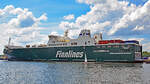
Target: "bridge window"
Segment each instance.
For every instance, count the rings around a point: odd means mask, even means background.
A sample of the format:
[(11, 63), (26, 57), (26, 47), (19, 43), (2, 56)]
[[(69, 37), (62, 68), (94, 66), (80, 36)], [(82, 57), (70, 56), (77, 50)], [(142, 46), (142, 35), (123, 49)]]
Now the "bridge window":
[(88, 42), (85, 42), (85, 46), (87, 43)]
[(77, 45), (77, 42), (73, 42), (73, 43), (70, 44), (72, 45)]
[(86, 35), (90, 35), (90, 33), (86, 33)]

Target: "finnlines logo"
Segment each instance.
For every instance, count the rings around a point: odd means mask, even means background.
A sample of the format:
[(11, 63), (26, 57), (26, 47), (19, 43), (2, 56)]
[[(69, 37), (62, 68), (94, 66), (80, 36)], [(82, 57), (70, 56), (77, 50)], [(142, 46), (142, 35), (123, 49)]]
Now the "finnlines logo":
[(69, 52), (67, 52), (57, 51), (56, 58), (82, 58), (83, 56), (83, 52), (73, 52), (73, 50), (69, 50)]

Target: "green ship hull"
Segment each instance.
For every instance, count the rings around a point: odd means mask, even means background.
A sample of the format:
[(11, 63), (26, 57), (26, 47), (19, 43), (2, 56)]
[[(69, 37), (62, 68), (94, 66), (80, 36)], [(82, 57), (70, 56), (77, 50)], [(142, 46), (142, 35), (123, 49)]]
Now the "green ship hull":
[(101, 62), (110, 61), (114, 62), (118, 61), (123, 62), (133, 62), (137, 61), (137, 60), (142, 58), (142, 53), (141, 55), (142, 49), (142, 47), (138, 45), (134, 44), (112, 44), (107, 45), (103, 45), (87, 46), (75, 46), (51, 47), (47, 47), (29, 48), (22, 48), (4, 49), (4, 53), (7, 57), (8, 55), (8, 60), (24, 60), (22, 61), (28, 60), (28, 61), (32, 60), (36, 60), (53, 61), (75, 61), (86, 62), (84, 61), (90, 62), (88, 61)]

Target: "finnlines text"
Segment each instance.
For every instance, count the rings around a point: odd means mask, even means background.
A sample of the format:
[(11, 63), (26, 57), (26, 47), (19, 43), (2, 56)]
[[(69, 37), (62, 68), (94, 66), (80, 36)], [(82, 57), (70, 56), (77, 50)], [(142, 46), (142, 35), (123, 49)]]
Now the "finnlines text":
[(73, 52), (73, 50), (69, 50), (69, 52), (67, 52), (57, 51), (56, 58), (82, 58), (83, 56), (83, 52)]

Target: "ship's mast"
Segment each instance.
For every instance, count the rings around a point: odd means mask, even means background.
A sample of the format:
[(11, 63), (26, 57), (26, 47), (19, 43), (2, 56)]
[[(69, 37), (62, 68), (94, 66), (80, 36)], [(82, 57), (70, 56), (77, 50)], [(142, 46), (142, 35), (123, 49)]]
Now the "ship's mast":
[(70, 30), (67, 29), (64, 34), (64, 37), (68, 37), (68, 31)]
[(8, 46), (10, 46), (11, 40), (11, 38), (9, 36)]

